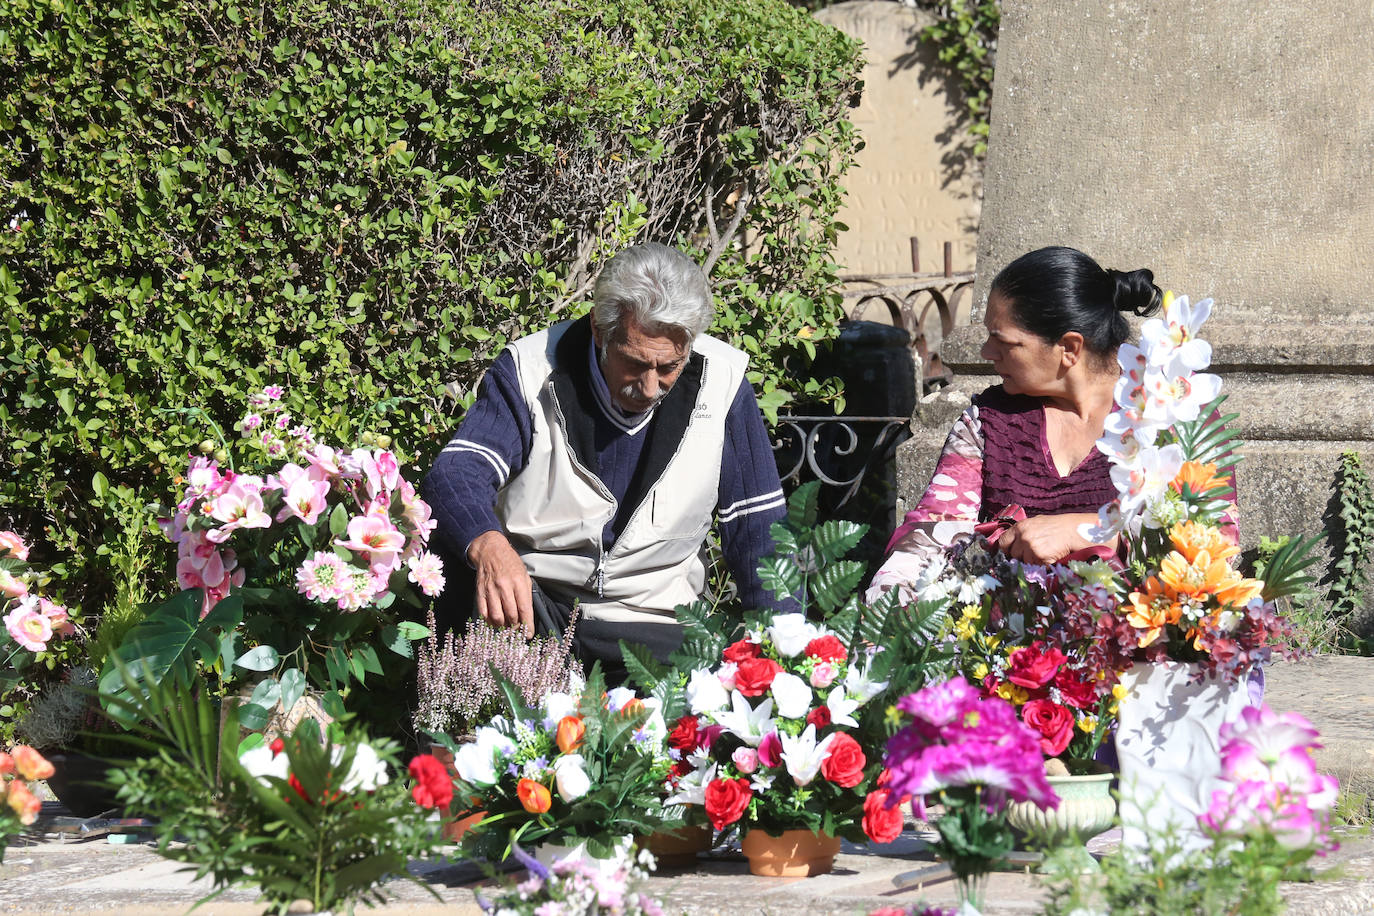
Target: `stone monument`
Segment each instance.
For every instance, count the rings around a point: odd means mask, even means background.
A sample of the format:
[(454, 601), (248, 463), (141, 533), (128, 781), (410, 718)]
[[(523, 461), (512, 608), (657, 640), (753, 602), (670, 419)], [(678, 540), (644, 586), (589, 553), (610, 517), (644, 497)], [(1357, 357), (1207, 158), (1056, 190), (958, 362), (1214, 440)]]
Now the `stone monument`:
[[(1221, 373), (1245, 448), (1238, 476), (1244, 546), (1253, 547), (1261, 536), (1321, 532), (1329, 523), (1333, 481), (1343, 449), (1374, 456), (1374, 317), (1367, 303), (1374, 272), (1374, 62), (1362, 37), (1374, 33), (1374, 5), (1348, 2), (1314, 12), (1298, 2), (1132, 0), (1128, 2), (1004, 0), (971, 325), (947, 335), (941, 355), (956, 373), (954, 385), (917, 408), (926, 424), (903, 452), (900, 485), (911, 500), (921, 493), (948, 423), (973, 393), (997, 380), (978, 356), (986, 289), (997, 270), (1024, 251), (1051, 244), (1074, 245), (1115, 269), (1150, 267), (1160, 285), (1197, 300), (1211, 295), (1217, 306), (1203, 334), (1214, 344), (1214, 371)], [(1374, 628), (1368, 609), (1355, 624), (1366, 635)]]

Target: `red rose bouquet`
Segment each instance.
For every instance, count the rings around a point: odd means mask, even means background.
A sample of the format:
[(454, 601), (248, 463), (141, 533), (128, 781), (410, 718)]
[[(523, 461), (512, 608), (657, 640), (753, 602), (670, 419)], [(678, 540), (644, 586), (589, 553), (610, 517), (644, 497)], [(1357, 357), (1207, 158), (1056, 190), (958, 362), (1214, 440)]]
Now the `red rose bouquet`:
[(670, 802), (699, 805), (717, 831), (762, 828), (773, 835), (792, 828), (888, 843), (901, 831), (901, 816), (887, 806), (888, 791), (878, 784), (880, 748), (864, 748), (856, 713), (887, 686), (870, 677), (870, 655), (852, 652), (836, 634), (796, 613), (757, 617), (747, 623), (746, 636), (723, 649), (719, 666), (692, 671), (685, 689), (689, 713), (680, 718), (669, 740), (679, 773)]
[(1132, 665), (1134, 645), (1123, 644), (1118, 635), (1126, 624), (1122, 604), (1126, 590), (1116, 567), (1104, 561), (1073, 561), (1050, 568), (1024, 564), (998, 553), (980, 537), (958, 543), (925, 571), (918, 592), (922, 601), (939, 600), (948, 608), (943, 637), (957, 648), (958, 670), (986, 696), (996, 696), (1012, 704), (1019, 719), (1037, 735), (1044, 757), (1075, 761), (1091, 761), (1115, 718), (1119, 674)]

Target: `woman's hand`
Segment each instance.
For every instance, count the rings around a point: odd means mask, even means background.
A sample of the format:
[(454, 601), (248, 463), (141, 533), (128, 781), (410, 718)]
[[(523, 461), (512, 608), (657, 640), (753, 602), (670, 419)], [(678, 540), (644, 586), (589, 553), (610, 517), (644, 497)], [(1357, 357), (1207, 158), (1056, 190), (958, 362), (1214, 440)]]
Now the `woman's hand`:
[[(1009, 556), (1022, 562), (1046, 565), (1056, 563), (1068, 554), (1092, 545), (1078, 533), (1079, 525), (1096, 522), (1097, 515), (1089, 513), (1066, 514), (1037, 516), (1021, 520), (1003, 532), (997, 541), (997, 547)], [(1116, 543), (1114, 539), (1105, 546), (1115, 548)]]

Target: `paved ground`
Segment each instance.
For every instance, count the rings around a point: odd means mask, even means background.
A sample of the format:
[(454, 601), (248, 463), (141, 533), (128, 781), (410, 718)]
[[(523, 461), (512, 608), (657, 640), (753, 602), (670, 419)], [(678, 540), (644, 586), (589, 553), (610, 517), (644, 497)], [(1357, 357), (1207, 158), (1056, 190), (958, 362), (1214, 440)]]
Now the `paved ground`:
[[(727, 914), (862, 914), (881, 906), (953, 903), (951, 882), (935, 878), (922, 888), (894, 886), (894, 877), (933, 866), (917, 826), (911, 824), (903, 837), (878, 853), (863, 847), (845, 846), (833, 874), (809, 879), (769, 879), (752, 877), (736, 848), (726, 848), (703, 856), (692, 869), (662, 872), (651, 879), (651, 891), (664, 900), (667, 912), (704, 916)], [(194, 882), (173, 863), (160, 859), (148, 845), (111, 845), (103, 838), (64, 842), (51, 835), (28, 845), (11, 846), (0, 869), (0, 914), (106, 913), (157, 916), (184, 913), (211, 889), (207, 882)], [(1298, 710), (1318, 724), (1326, 742), (1321, 765), (1358, 790), (1374, 796), (1374, 660), (1328, 657), (1271, 668), (1267, 698), (1274, 708)], [(1317, 883), (1284, 886), (1292, 915), (1374, 914), (1374, 838), (1352, 833), (1324, 866), (1330, 871)], [(437, 862), (414, 863), (412, 873), (424, 884), (396, 881), (387, 886), (393, 900), (375, 913), (455, 916), (478, 913), (472, 890), (485, 880), (472, 865)], [(995, 874), (989, 886), (987, 914), (994, 916), (1037, 913), (1043, 891), (1037, 878), (1025, 870)], [(204, 916), (255, 916), (263, 910), (250, 891), (232, 891), (195, 911)], [(1110, 833), (1089, 844), (1094, 852), (1109, 855), (1115, 843)], [(438, 903), (425, 887), (440, 895)]]

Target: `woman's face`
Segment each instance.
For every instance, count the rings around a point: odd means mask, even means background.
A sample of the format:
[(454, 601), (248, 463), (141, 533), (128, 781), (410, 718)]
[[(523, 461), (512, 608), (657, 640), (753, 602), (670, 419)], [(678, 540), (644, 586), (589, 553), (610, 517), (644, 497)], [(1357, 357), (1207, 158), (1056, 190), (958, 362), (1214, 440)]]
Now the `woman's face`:
[(981, 357), (991, 362), (995, 370), (1001, 377), (1007, 393), (1040, 396), (1058, 394), (1060, 386), (1063, 351), (1058, 345), (1048, 344), (1039, 337), (1016, 324), (1012, 314), (1010, 302), (995, 290), (989, 297), (984, 322), (989, 336), (981, 351)]

